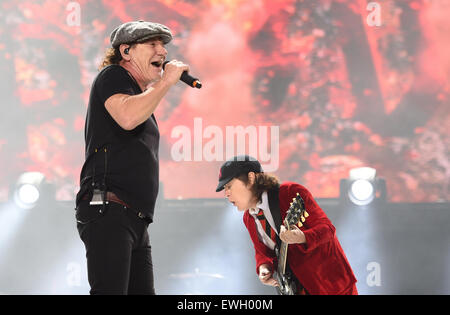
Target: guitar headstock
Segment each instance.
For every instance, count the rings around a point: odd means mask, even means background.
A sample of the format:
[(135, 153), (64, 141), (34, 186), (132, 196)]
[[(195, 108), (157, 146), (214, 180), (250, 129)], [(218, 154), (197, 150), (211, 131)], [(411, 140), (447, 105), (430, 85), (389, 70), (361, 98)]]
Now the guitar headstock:
[(299, 227), (302, 227), (304, 221), (305, 223), (306, 219), (309, 215), (306, 210), (304, 205), (304, 201), (303, 200), (299, 193), (298, 192), (295, 198), (294, 197), (287, 212), (284, 222), (287, 227), (298, 224)]

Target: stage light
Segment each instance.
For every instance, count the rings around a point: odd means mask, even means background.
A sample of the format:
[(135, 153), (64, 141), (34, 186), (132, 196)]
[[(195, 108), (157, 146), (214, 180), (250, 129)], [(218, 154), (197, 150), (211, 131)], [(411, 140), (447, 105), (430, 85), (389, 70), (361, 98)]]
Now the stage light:
[(24, 184), (19, 188), (18, 193), (18, 199), (22, 202), (26, 204), (35, 204), (38, 200), (40, 196), (39, 190), (36, 186), (29, 184)]
[(45, 180), (45, 176), (39, 172), (26, 172), (21, 175), (17, 181), (15, 186), (14, 195), (14, 202), (21, 208), (26, 209), (30, 209), (36, 206), (39, 200), (42, 196), (43, 188)]
[(354, 205), (363, 206), (371, 204), (375, 199), (384, 201), (386, 196), (386, 187), (385, 182), (382, 178), (377, 178), (375, 169), (370, 167), (362, 167), (349, 170), (349, 179), (342, 179), (340, 185), (340, 197), (341, 201), (351, 201)]
[(374, 197), (374, 188), (371, 183), (371, 182), (368, 181), (363, 179), (359, 179), (352, 183), (349, 192), (348, 190), (348, 195), (349, 197), (352, 202), (358, 205), (364, 205), (368, 204), (373, 201)]

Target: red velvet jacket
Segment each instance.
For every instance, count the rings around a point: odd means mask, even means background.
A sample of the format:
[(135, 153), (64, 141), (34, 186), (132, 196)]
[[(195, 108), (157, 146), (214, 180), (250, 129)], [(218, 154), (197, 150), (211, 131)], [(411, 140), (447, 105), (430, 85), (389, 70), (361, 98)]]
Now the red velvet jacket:
[[(340, 294), (349, 291), (355, 284), (356, 278), (335, 234), (335, 228), (324, 212), (318, 205), (308, 190), (301, 185), (291, 182), (281, 184), (279, 194), (281, 217), (283, 221), (291, 201), (299, 193), (304, 200), (305, 208), (309, 215), (301, 228), (306, 238), (306, 244), (290, 244), (288, 248), (288, 261), (292, 271), (301, 283), (310, 294)], [(257, 274), (261, 264), (266, 263), (275, 271), (277, 260), (274, 252), (267, 247), (258, 239), (255, 221), (248, 211), (244, 213), (243, 220), (248, 230), (255, 249), (256, 269)]]

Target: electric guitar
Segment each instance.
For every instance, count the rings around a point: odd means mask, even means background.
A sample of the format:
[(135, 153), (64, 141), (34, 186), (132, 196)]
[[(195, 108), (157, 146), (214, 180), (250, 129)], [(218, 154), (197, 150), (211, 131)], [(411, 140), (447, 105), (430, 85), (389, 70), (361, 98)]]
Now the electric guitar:
[[(288, 244), (281, 241), (280, 248), (276, 247), (276, 253), (278, 260), (278, 265), (276, 275), (276, 279), (279, 285), (277, 289), (278, 294), (283, 295), (295, 295), (297, 291), (296, 279), (292, 272), (289, 269), (287, 265), (287, 256)], [(296, 197), (295, 197), (290, 205), (283, 223), (287, 230), (290, 230), (291, 225), (298, 225), (299, 227), (303, 226), (303, 223), (309, 215), (306, 211), (303, 200), (298, 192)]]

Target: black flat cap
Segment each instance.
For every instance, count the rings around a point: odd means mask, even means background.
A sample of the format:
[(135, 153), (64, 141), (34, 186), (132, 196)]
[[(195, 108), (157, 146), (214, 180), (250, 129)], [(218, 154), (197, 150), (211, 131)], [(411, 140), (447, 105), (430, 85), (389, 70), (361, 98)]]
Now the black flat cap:
[(138, 21), (128, 22), (121, 25), (114, 29), (110, 36), (110, 39), (112, 47), (115, 48), (123, 44), (135, 43), (144, 42), (152, 38), (160, 37), (165, 45), (172, 40), (172, 34), (169, 28), (164, 25), (158, 23), (150, 22), (140, 20)]
[(246, 174), (250, 172), (260, 173), (264, 172), (259, 161), (252, 157), (247, 155), (240, 155), (232, 158), (223, 163), (220, 170), (219, 177), (219, 182), (215, 192), (220, 192), (228, 182), (237, 177), (243, 174)]

